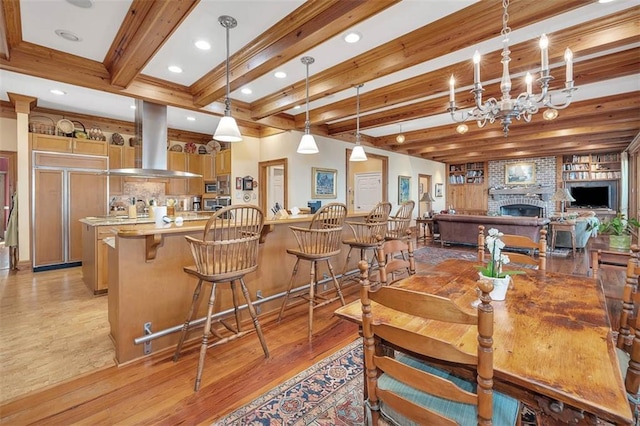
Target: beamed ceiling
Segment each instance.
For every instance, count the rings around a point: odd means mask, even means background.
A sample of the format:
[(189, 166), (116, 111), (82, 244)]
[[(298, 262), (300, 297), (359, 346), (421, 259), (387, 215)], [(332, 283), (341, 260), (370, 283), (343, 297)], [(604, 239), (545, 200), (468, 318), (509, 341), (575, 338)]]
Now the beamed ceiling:
[[(640, 131), (640, 6), (634, 1), (621, 1), (605, 4), (582, 0), (512, 0), (509, 9), (511, 68), (515, 96), (524, 89), (523, 73), (539, 70), (541, 60), (536, 38), (545, 31), (551, 40), (552, 100), (561, 104), (565, 73), (562, 57), (566, 46), (574, 51), (575, 101), (553, 121), (544, 121), (538, 113), (530, 123), (514, 122), (506, 139), (498, 123), (479, 128), (471, 121), (466, 135), (455, 133), (456, 124), (448, 118), (448, 77), (456, 76), (456, 103), (463, 108), (472, 106), (472, 65), (470, 59), (476, 47), (483, 55), (481, 71), (486, 97), (499, 97), (502, 1), (373, 0), (269, 1), (124, 0), (120, 1), (92, 0), (90, 8), (76, 7), (73, 0), (2, 0), (0, 23), (0, 64), (3, 101), (14, 92), (39, 98), (39, 107), (47, 111), (69, 111), (63, 103), (47, 102), (45, 95), (16, 82), (36, 78), (70, 85), (83, 93), (84, 110), (76, 108), (76, 112), (128, 121), (97, 98), (91, 89), (125, 99), (141, 99), (161, 103), (211, 121), (204, 129), (175, 123), (185, 132), (199, 132), (210, 135), (224, 110), (225, 80), (225, 30), (217, 23), (217, 16), (228, 14), (238, 19), (238, 27), (230, 30), (230, 82), (233, 116), (238, 120), (243, 135), (261, 137), (304, 128), (305, 79), (300, 57), (311, 54), (317, 60), (310, 68), (310, 118), (313, 134), (354, 142), (356, 111), (355, 85), (364, 83), (360, 97), (360, 126), (363, 144), (441, 162), (532, 157), (585, 152), (622, 151)], [(52, 30), (66, 26), (83, 40), (75, 43), (60, 39)], [(207, 53), (194, 50), (193, 41), (200, 36), (209, 39), (214, 47)], [(361, 43), (348, 45), (340, 37), (351, 29), (363, 34)], [(173, 61), (186, 69), (182, 76), (173, 76), (165, 70)], [(271, 76), (276, 70), (286, 70), (288, 77), (279, 81)], [(398, 144), (395, 137), (402, 131), (406, 142)], [(242, 88), (252, 88), (253, 95), (241, 94)]]

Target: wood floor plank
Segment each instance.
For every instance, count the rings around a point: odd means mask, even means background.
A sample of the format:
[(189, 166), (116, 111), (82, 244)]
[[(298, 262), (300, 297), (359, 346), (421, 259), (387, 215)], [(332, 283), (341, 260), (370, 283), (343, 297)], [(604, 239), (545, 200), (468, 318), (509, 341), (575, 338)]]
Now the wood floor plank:
[[(255, 333), (208, 351), (200, 391), (193, 392), (199, 349), (198, 340), (190, 342), (184, 349), (179, 360), (173, 363), (171, 351), (165, 351), (120, 367), (113, 363), (113, 348), (107, 334), (106, 299), (90, 295), (83, 283), (80, 267), (65, 270), (34, 273), (23, 271), (16, 273), (0, 271), (0, 346), (1, 388), (0, 423), (13, 425), (40, 424), (126, 425), (139, 424), (167, 425), (184, 424), (209, 424), (300, 372), (358, 338), (357, 326), (332, 316), (338, 302), (319, 308), (314, 315), (314, 337), (311, 343), (307, 341), (307, 308), (304, 304), (289, 308), (280, 324), (272, 317), (260, 319), (271, 356), (266, 360)], [(571, 274), (587, 275), (588, 259), (584, 251), (579, 251), (574, 258), (548, 257), (548, 270)], [(624, 271), (609, 271), (601, 279), (611, 295), (624, 284)], [(354, 300), (359, 296), (355, 286), (346, 290), (347, 301)], [(618, 303), (608, 300), (609, 310), (617, 310)], [(454, 249), (475, 250), (456, 246)], [(89, 362), (75, 361), (89, 358)]]

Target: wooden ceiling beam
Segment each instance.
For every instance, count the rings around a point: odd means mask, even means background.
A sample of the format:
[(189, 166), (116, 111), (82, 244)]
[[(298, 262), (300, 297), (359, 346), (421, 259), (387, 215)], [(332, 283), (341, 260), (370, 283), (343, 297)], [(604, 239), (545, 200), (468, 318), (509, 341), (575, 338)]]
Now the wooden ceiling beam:
[(10, 58), (11, 50), (19, 45), (22, 41), (22, 36), (21, 17), (19, 0), (4, 0), (0, 2), (1, 18), (0, 28), (2, 43), (6, 44), (6, 54), (2, 56), (5, 60)]
[[(550, 63), (563, 63), (564, 47), (570, 46), (576, 58), (630, 44), (640, 40), (637, 25), (638, 10), (633, 9), (627, 10), (548, 35), (552, 41), (552, 57)], [(443, 93), (449, 89), (447, 83), (450, 75), (455, 75), (457, 88), (461, 88), (472, 84), (472, 72), (460, 75), (460, 70), (469, 70), (470, 60), (461, 62), (390, 85), (367, 92), (365, 87), (360, 96), (360, 111), (363, 113)], [(511, 74), (516, 75), (539, 67), (539, 49), (530, 40), (510, 47), (512, 53)], [(312, 109), (309, 114), (310, 121), (315, 124), (338, 120), (355, 114), (355, 96), (321, 107)], [(483, 54), (482, 69), (482, 76), (499, 76), (502, 71), (501, 49), (487, 54)], [(589, 71), (589, 67), (583, 67), (584, 74), (576, 74), (576, 84), (585, 84)], [(304, 119), (304, 114), (299, 114), (295, 117), (297, 122)], [(552, 73), (560, 74), (563, 70), (559, 66)], [(639, 54), (633, 53), (637, 64)], [(611, 34), (615, 34), (618, 38), (611, 40)], [(563, 78), (556, 81), (563, 82)]]
[(199, 0), (164, 0), (158, 1), (134, 0), (104, 60), (104, 65), (110, 71), (112, 85), (122, 88), (128, 87), (160, 48), (198, 4)]
[[(487, 22), (501, 22), (502, 9), (500, 2), (493, 0), (479, 2), (353, 58), (319, 73), (310, 78), (310, 98), (315, 99), (350, 88), (356, 84), (379, 78), (494, 37), (497, 29), (487, 25)], [(510, 25), (514, 27), (525, 26), (586, 5), (588, 2), (576, 0), (566, 0), (561, 3), (553, 2), (540, 2), (514, 1), (510, 7)], [(257, 119), (288, 109), (302, 101), (306, 97), (305, 82), (301, 81), (292, 85), (289, 90), (278, 92), (252, 103), (252, 113)]]
[[(323, 0), (315, 2), (306, 2), (292, 13), (230, 57), (230, 86), (232, 91), (266, 74), (333, 37), (400, 1), (398, 0), (360, 1)], [(199, 106), (204, 106), (210, 103), (224, 98), (226, 90), (226, 70), (224, 62), (197, 81), (190, 88), (194, 96), (194, 103)], [(266, 117), (266, 116), (254, 116), (254, 120)]]

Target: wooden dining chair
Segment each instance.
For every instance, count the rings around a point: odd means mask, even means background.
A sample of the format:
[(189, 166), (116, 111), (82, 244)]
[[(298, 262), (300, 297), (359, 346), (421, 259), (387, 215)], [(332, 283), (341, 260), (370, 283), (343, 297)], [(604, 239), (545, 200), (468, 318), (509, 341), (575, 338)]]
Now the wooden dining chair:
[(395, 215), (389, 217), (387, 231), (385, 237), (386, 240), (397, 239), (402, 239), (407, 238), (407, 232), (409, 229), (413, 211), (415, 206), (415, 201), (410, 200), (402, 203), (399, 207)]
[[(300, 294), (299, 296), (308, 300), (308, 341), (312, 339), (313, 317), (313, 310), (339, 299), (343, 306), (345, 303), (340, 284), (335, 276), (330, 259), (341, 252), (342, 229), (346, 218), (347, 208), (345, 204), (339, 203), (329, 203), (319, 209), (314, 215), (308, 228), (290, 226), (299, 247), (287, 249), (286, 252), (297, 257), (286, 293), (283, 299), (278, 319), (281, 320), (292, 292), (299, 265), (302, 260), (311, 262), (308, 295)], [(325, 261), (336, 290), (336, 296), (329, 298), (319, 295), (317, 291), (318, 277), (318, 265), (320, 261)]]
[[(381, 417), (395, 424), (442, 425), (467, 425), (477, 422), (480, 426), (493, 424), (504, 426), (516, 424), (519, 413), (519, 401), (493, 391), (493, 310), (489, 293), (492, 289), (492, 283), (479, 281), (481, 303), (475, 311), (463, 310), (448, 298), (391, 286), (383, 286), (373, 289), (368, 279), (368, 264), (362, 260), (359, 264), (361, 283), (362, 326), (366, 378), (365, 412), (369, 424), (377, 425)], [(416, 316), (415, 321), (438, 321), (449, 327), (459, 324), (471, 325), (477, 327), (478, 338), (477, 353), (462, 352), (459, 347), (426, 335), (410, 331), (402, 327), (407, 315)], [(461, 379), (442, 369), (434, 367), (416, 356), (425, 357), (454, 366), (474, 367), (477, 371), (477, 381), (471, 382)], [(386, 307), (402, 314), (383, 315), (381, 307)], [(396, 357), (391, 357), (382, 342), (394, 349)]]
[[(543, 229), (540, 232), (540, 238), (537, 243), (530, 238), (525, 236), (509, 234), (505, 234), (500, 238), (505, 244), (505, 248), (501, 251), (510, 258), (510, 264), (521, 264), (541, 270), (546, 270), (547, 239), (546, 238), (547, 231)], [(485, 243), (485, 227), (479, 224), (478, 231), (478, 261), (484, 263), (486, 250)], [(528, 254), (522, 253), (522, 251), (528, 252)]]
[(639, 410), (640, 406), (640, 323), (638, 323), (638, 310), (640, 299), (639, 287), (640, 281), (640, 248), (635, 244), (631, 249), (631, 255), (628, 261), (625, 286), (623, 292), (623, 302), (617, 339), (617, 352), (619, 364), (625, 383), (625, 387), (633, 414), (637, 422), (640, 422)]
[(392, 206), (387, 202), (379, 202), (367, 215), (363, 222), (346, 221), (352, 232), (352, 236), (348, 239), (342, 241), (343, 244), (349, 245), (349, 249), (342, 273), (342, 281), (344, 282), (353, 250), (356, 249), (360, 251), (360, 260), (367, 260), (367, 250), (374, 250), (373, 258), (375, 258), (380, 239), (385, 237), (387, 229), (387, 225)]
[(414, 243), (412, 238), (400, 240), (389, 240), (382, 242), (378, 245), (376, 257), (377, 259), (379, 280), (381, 285), (388, 285), (406, 276), (413, 275), (416, 273), (414, 254)]
[[(242, 330), (238, 301), (236, 283), (240, 283), (240, 288), (247, 304), (248, 311), (262, 347), (266, 359), (270, 355), (259, 322), (257, 315), (244, 280), (245, 275), (256, 270), (258, 266), (258, 248), (262, 235), (264, 216), (262, 210), (252, 205), (236, 205), (224, 208), (214, 213), (206, 223), (202, 240), (187, 235), (186, 238), (196, 265), (184, 267), (184, 272), (199, 279), (193, 294), (191, 304), (173, 357), (174, 363), (178, 360), (187, 332), (191, 328), (203, 283), (211, 284), (207, 313), (201, 345), (194, 390), (199, 391), (207, 348), (234, 340), (247, 334), (250, 330)], [(222, 319), (218, 322), (232, 334), (225, 336), (212, 325), (218, 284), (228, 284), (231, 289), (235, 320), (235, 326)], [(212, 333), (218, 340), (210, 344), (209, 339)]]

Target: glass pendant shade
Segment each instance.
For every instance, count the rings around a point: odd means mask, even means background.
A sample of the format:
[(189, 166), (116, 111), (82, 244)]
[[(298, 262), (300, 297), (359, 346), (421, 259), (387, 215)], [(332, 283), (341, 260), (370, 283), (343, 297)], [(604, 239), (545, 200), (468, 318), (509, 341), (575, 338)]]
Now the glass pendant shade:
[(313, 135), (305, 133), (302, 138), (299, 144), (297, 149), (297, 153), (302, 154), (314, 154), (319, 152), (319, 150), (314, 139)]
[(219, 122), (214, 134), (214, 139), (223, 142), (238, 142), (242, 141), (242, 137), (240, 131), (236, 122), (234, 118), (230, 116), (223, 116)]
[(362, 161), (367, 161), (367, 157), (363, 147), (360, 145), (355, 145), (351, 153), (349, 161), (353, 162)]

